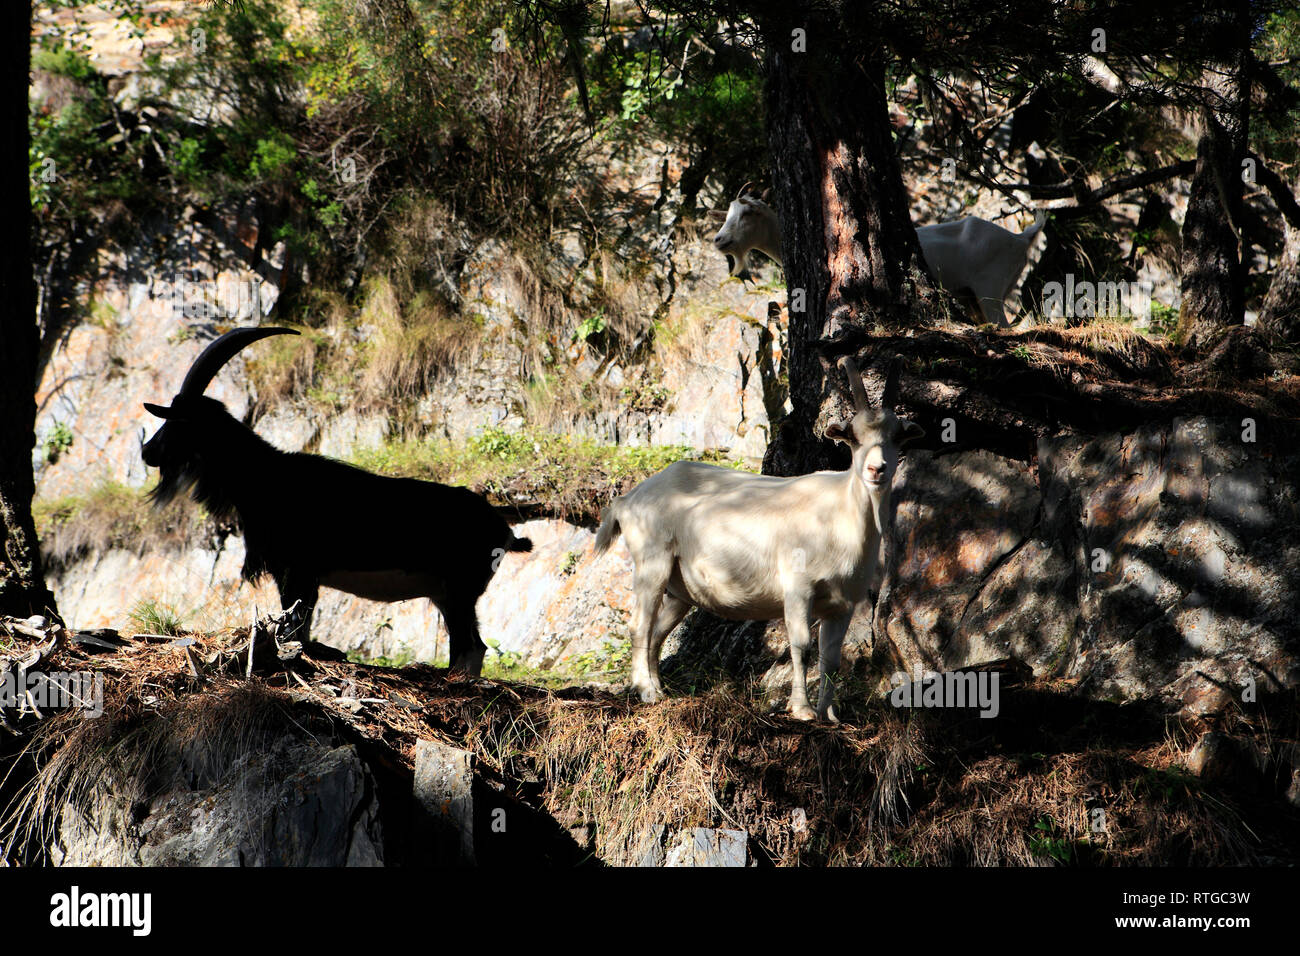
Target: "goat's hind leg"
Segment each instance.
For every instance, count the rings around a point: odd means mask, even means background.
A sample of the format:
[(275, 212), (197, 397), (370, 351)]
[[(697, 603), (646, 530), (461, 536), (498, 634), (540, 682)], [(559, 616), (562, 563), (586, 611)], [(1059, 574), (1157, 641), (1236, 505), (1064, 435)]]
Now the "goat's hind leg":
[(486, 648), (479, 634), (475, 608), (472, 602), (468, 607), (452, 606), (446, 602), (439, 606), (448, 630), (449, 640), (449, 670), (473, 677), (480, 677)]
[(659, 668), (661, 652), (665, 640), (681, 622), (692, 607), (689, 603), (665, 593), (662, 597), (647, 649), (647, 663), (650, 682), (662, 695), (664, 692)]
[[(671, 560), (648, 560), (637, 565), (634, 576), (634, 587), (636, 608), (632, 630), (631, 684), (644, 702), (655, 703), (665, 696), (659, 676), (657, 656), (664, 634), (657, 644), (654, 639), (660, 619), (666, 620), (672, 616), (675, 605), (667, 609), (663, 607), (665, 600), (672, 601), (665, 593), (671, 572)], [(651, 663), (652, 649), (654, 656), (653, 667)]]

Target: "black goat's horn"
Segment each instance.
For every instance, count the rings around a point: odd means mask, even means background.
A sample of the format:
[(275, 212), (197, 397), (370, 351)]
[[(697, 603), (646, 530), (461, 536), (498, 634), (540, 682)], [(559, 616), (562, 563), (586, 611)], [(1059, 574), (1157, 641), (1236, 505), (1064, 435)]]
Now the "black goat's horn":
[(885, 387), (882, 396), (882, 408), (893, 411), (898, 395), (900, 374), (902, 363), (901, 356), (895, 356), (892, 360), (888, 370)]
[(851, 392), (857, 411), (864, 412), (870, 410), (870, 403), (864, 387), (857, 367), (852, 357), (846, 355), (840, 359), (839, 365), (846, 375), (850, 386)]
[(223, 366), (243, 348), (262, 338), (279, 334), (301, 334), (296, 330), (280, 327), (255, 327), (234, 329), (222, 335), (208, 345), (195, 360), (188, 372), (177, 395), (178, 398), (199, 396)]

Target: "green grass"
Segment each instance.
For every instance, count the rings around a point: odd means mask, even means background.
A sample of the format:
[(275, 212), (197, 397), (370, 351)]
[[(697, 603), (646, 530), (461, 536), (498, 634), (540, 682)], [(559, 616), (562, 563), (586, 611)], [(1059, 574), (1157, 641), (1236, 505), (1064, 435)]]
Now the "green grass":
[(150, 599), (138, 601), (129, 613), (129, 621), (143, 633), (171, 636), (178, 636), (186, 630), (183, 620), (173, 607)]
[(390, 475), (420, 478), (481, 489), (489, 497), (502, 501), (528, 497), (548, 503), (559, 517), (589, 516), (614, 493), (682, 459), (703, 460), (738, 469), (744, 465), (716, 454), (699, 454), (687, 446), (613, 446), (580, 436), (553, 433), (511, 432), (492, 427), (462, 445), (436, 439), (397, 440), (353, 455), (353, 462), (362, 468)]
[[(570, 658), (565, 657), (552, 667), (540, 667), (528, 664), (518, 652), (501, 649), (497, 641), (488, 637), (486, 641), (489, 648), (483, 662), (482, 675), (486, 679), (511, 681), (554, 690), (594, 682), (617, 684), (626, 683), (629, 677), (630, 641), (606, 638), (601, 647)], [(353, 650), (347, 658), (354, 663), (399, 669), (413, 663), (414, 659), (408, 652), (400, 651), (394, 656), (368, 658)], [(430, 667), (447, 668), (449, 663), (445, 658), (432, 661)]]
[(414, 656), (408, 651), (403, 650), (390, 657), (384, 656), (369, 658), (355, 650), (347, 652), (347, 659), (353, 663), (396, 669), (400, 669), (415, 662)]

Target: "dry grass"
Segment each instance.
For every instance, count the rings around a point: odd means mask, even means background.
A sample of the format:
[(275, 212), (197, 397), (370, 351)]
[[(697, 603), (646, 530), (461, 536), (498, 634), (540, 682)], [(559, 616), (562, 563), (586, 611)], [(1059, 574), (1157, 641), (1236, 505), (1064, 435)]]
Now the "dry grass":
[(1012, 350), (1035, 368), (1041, 368), (1066, 381), (1075, 374), (1089, 379), (1104, 380), (1116, 375), (1128, 380), (1164, 380), (1170, 378), (1174, 348), (1168, 341), (1150, 339), (1123, 321), (1103, 321), (1071, 328), (1039, 326), (1023, 334), (1023, 343)]
[(934, 802), (922, 812), (894, 853), (908, 865), (1038, 866), (1096, 864), (1141, 865), (1244, 865), (1258, 861), (1259, 848), (1227, 805), (1201, 790), (1195, 778), (1176, 767), (1160, 769), (1135, 759), (1135, 755), (1102, 751), (1021, 757), (987, 756), (972, 764), (960, 778), (944, 780)]
[[(828, 729), (803, 725), (788, 718), (768, 716), (729, 688), (649, 707), (548, 706), (544, 731), (534, 755), (551, 786), (546, 807), (563, 822), (596, 822), (599, 856), (612, 863), (635, 864), (644, 851), (643, 841), (653, 825), (664, 824), (671, 831), (690, 826), (730, 826), (747, 830), (771, 860), (782, 864), (855, 862), (855, 849), (879, 840), (903, 819), (909, 775), (924, 755), (918, 730), (894, 714), (882, 713), (872, 727)], [(803, 809), (807, 828), (792, 825), (793, 809)]]
[[(1276, 862), (1297, 857), (1292, 812), (1280, 804), (1206, 786), (1183, 768), (1194, 734), (1145, 711), (1083, 700), (1052, 684), (1004, 690), (1002, 720), (988, 721), (954, 712), (898, 711), (870, 697), (850, 704), (856, 722), (834, 727), (811, 725), (765, 712), (748, 689), (727, 684), (651, 706), (586, 687), (552, 691), (505, 681), (449, 679), (444, 671), (420, 665), (397, 670), (338, 662), (294, 662), (293, 671), (245, 681), (220, 664), (209, 667), (202, 684), (188, 675), (183, 656), (168, 646), (138, 642), (116, 654), (94, 658), (112, 688), (106, 717), (94, 722), (63, 714), (41, 722), (27, 747), (28, 780), (13, 780), (0, 839), (38, 859), (48, 846), (66, 806), (91, 814), (100, 811), (106, 782), (140, 806), (178, 766), (197, 768), (198, 786), (210, 785), (252, 750), (269, 747), (277, 736), (323, 729), (382, 748), (388, 766), (412, 768), (416, 740), (429, 737), (474, 752), (481, 770), (563, 826), (595, 824), (597, 856), (615, 865), (638, 862), (652, 827), (732, 827), (746, 830), (758, 855), (777, 865), (1219, 865)], [(199, 636), (200, 659), (225, 659), (247, 632)], [(76, 669), (89, 663), (65, 646), (48, 666)], [(357, 713), (338, 700), (343, 688), (350, 697), (371, 701)], [(1294, 718), (1264, 730), (1295, 735)], [(1097, 808), (1104, 810), (1104, 827), (1095, 828)]]
[(368, 331), (365, 368), (357, 388), (363, 407), (390, 409), (411, 405), (413, 399), (427, 392), (437, 378), (452, 371), (459, 365), (472, 364), (482, 332), (480, 326), (469, 318), (452, 314), (447, 306), (427, 291), (410, 293), (408, 298), (401, 297), (396, 286), (388, 279), (378, 278), (368, 282), (365, 304), (359, 317), (359, 325)]
[(107, 823), (113, 829), (125, 833), (137, 823), (130, 817), (173, 781), (183, 766), (195, 790), (216, 786), (236, 763), (270, 748), (278, 738), (294, 733), (300, 724), (290, 719), (288, 699), (258, 682), (221, 681), (200, 695), (176, 665), (181, 658), (174, 651), (134, 654), (135, 660), (112, 669), (105, 681), (104, 717), (88, 720), (70, 712), (42, 721), (9, 772), (29, 761), (39, 769), (18, 786), (0, 818), (0, 845), (29, 863), (45, 862), (65, 813)]
[(179, 550), (209, 531), (210, 522), (202, 508), (187, 497), (176, 501), (165, 509), (155, 509), (146, 498), (146, 492), (107, 480), (85, 494), (35, 502), (33, 509), (45, 561), (52, 567), (62, 567), (88, 554), (123, 548), (141, 555), (145, 550), (161, 547)]

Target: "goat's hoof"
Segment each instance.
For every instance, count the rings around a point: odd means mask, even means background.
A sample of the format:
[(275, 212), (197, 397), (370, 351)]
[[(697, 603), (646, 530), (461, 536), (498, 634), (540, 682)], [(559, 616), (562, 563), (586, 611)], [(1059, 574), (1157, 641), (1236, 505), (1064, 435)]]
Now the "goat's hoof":
[(642, 702), (650, 704), (657, 703), (667, 697), (661, 689), (653, 688), (649, 688), (640, 691), (640, 698)]
[(303, 655), (315, 660), (326, 661), (347, 661), (347, 656), (345, 652), (322, 642), (312, 640), (303, 644)]
[(828, 706), (824, 712), (819, 712), (817, 716), (819, 720), (825, 721), (833, 725), (838, 725), (840, 721), (833, 707)]
[(795, 719), (807, 721), (815, 720), (818, 716), (811, 706), (805, 704), (803, 705), (791, 706), (791, 714)]

